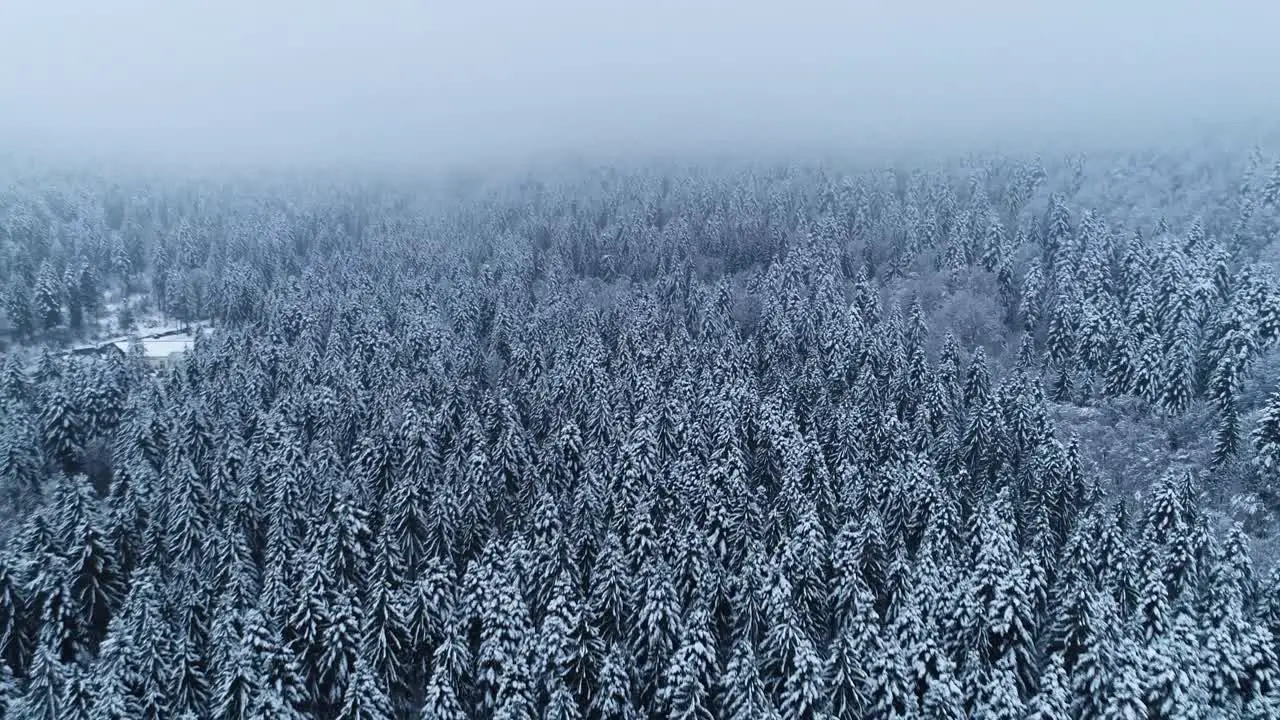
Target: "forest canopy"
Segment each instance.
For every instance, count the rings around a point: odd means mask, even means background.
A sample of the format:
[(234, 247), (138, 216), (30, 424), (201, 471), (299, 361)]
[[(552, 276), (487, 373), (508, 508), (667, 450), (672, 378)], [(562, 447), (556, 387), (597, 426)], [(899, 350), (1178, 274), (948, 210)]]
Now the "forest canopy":
[[(1035, 157), (986, 154), (884, 165), (737, 163), (560, 166), (475, 178), (191, 177), (13, 167), (0, 176), (0, 493), (0, 718), (1120, 718), (1274, 718), (1280, 716), (1280, 571), (1273, 570), (1280, 495), (1280, 243), (1280, 161), (1264, 149), (1195, 148)], [(121, 353), (111, 341), (167, 324), (204, 328), (178, 359), (157, 366), (140, 340)]]

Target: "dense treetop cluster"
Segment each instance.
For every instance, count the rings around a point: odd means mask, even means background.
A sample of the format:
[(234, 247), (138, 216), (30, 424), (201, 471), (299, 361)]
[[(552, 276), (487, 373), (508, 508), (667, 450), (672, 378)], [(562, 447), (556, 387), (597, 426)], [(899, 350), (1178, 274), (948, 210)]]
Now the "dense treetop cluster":
[[(0, 553), (0, 718), (505, 718), (1280, 718), (1280, 576), (1250, 550), (1261, 529), (1211, 523), (1203, 490), (1228, 484), (1280, 505), (1280, 398), (1269, 375), (1280, 336), (1280, 167), (1254, 153), (1071, 156), (1060, 161), (986, 156), (917, 167), (660, 167), (542, 172), (495, 182), (183, 182), (22, 173), (0, 189), (0, 273), (6, 353), (0, 373), (0, 482), (6, 502)], [(1205, 459), (1132, 488), (1102, 482), (1082, 459), (1089, 449), (1052, 419), (1054, 408), (1134, 405), (1152, 425), (1198, 412), (1205, 420)], [(74, 340), (126, 329), (146, 314), (214, 324), (177, 367), (156, 372), (137, 354), (63, 355)]]

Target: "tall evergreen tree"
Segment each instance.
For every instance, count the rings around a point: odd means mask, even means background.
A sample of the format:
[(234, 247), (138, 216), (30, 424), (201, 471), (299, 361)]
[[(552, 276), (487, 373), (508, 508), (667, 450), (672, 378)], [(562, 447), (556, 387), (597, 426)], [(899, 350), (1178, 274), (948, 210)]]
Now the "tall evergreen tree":
[(63, 323), (63, 281), (51, 263), (46, 260), (42, 265), (36, 280), (34, 291), (34, 306), (42, 330), (52, 330)]
[(1252, 439), (1257, 452), (1256, 461), (1261, 470), (1273, 479), (1280, 471), (1280, 392), (1276, 392), (1269, 397), (1257, 426), (1252, 435)]

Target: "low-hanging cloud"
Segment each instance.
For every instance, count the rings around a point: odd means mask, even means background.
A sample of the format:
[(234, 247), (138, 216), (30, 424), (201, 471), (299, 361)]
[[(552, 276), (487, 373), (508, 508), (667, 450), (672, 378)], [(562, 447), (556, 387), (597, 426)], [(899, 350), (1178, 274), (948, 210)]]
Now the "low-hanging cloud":
[(1205, 121), (1230, 122), (1275, 112), (1280, 95), (1280, 43), (1274, 43), (1280, 8), (1270, 2), (1158, 0), (1048, 2), (915, 0), (683, 0), (477, 0), (466, 2), (391, 0), (113, 0), (46, 0), (8, 5), (0, 22), (0, 143), (200, 161), (431, 163), (555, 151), (591, 152), (851, 148), (998, 142), (1013, 137), (1143, 138)]

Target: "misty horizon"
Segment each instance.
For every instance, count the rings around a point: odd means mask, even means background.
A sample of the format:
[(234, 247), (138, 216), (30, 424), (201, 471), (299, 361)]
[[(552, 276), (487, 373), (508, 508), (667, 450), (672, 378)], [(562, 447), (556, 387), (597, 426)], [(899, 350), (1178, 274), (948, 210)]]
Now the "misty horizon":
[(1262, 2), (1192, 3), (1074, 3), (1056, 9), (1002, 1), (974, 9), (937, 2), (676, 3), (606, 4), (564, 0), (535, 4), (496, 2), (444, 10), (408, 2), (348, 3), (112, 3), (109, 8), (75, 0), (56, 0), (9, 13), (0, 43), (0, 151), (32, 150), (204, 163), (429, 165), (567, 153), (650, 154), (899, 150), (1033, 143), (1140, 143), (1215, 127), (1248, 132), (1274, 115), (1280, 95), (1280, 52), (1267, 43), (1269, 30), (1280, 25), (1280, 8)]

